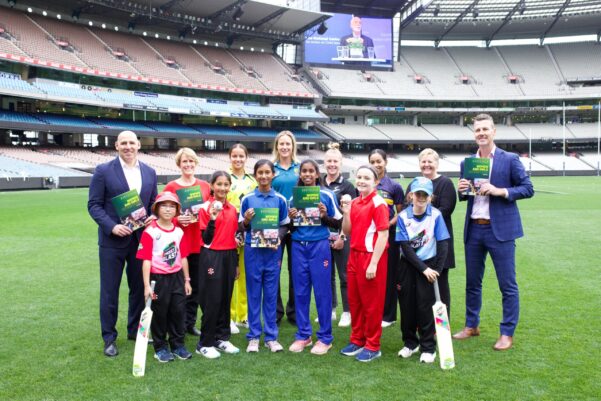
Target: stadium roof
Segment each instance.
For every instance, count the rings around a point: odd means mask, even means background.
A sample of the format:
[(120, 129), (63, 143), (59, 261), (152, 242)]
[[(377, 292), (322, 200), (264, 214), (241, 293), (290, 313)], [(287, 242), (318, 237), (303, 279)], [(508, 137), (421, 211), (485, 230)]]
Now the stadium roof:
[(597, 34), (601, 33), (601, 0), (433, 0), (427, 5), (428, 1), (423, 1), (424, 7), (418, 16), (402, 23), (402, 38), (418, 40), (480, 40), (528, 38), (538, 37), (542, 39), (549, 36), (564, 36)]
[(403, 6), (409, 2), (406, 0), (321, 0), (321, 10), (326, 12), (352, 14), (356, 14), (364, 16), (383, 17), (391, 18), (400, 11)]
[(136, 30), (142, 30), (165, 32), (172, 32), (174, 37), (181, 35), (188, 37), (198, 34), (199, 38), (225, 42), (226, 37), (253, 39), (275, 42), (299, 42), (303, 39), (302, 33), (329, 18), (327, 14), (279, 6), (251, 0), (121, 0), (54, 0), (50, 3), (46, 0), (25, 0), (15, 2), (14, 8), (25, 9), (30, 6), (42, 10), (52, 11), (81, 22), (91, 20), (95, 22), (131, 27)]

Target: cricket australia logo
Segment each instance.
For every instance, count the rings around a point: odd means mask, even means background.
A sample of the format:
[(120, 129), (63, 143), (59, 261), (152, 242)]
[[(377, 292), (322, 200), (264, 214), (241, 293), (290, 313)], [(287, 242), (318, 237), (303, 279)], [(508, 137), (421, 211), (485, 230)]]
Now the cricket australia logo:
[(323, 263), (324, 269), (327, 269), (329, 265), (329, 261), (328, 260), (324, 260)]
[(211, 276), (215, 274), (215, 271), (213, 267), (209, 267), (207, 271), (208, 275), (210, 275)]

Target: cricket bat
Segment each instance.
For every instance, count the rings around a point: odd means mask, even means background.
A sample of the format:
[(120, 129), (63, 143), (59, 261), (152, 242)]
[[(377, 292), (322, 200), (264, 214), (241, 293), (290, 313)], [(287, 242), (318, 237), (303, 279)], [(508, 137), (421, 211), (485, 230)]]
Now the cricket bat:
[(440, 364), (441, 369), (445, 370), (454, 368), (455, 364), (451, 332), (446, 305), (441, 300), (439, 290), (438, 281), (433, 281), (436, 301), (432, 308), (434, 317)]
[[(134, 352), (132, 373), (136, 377), (143, 377), (145, 373), (146, 358), (151, 324), (153, 313), (151, 308), (152, 296), (147, 299), (145, 308), (142, 312), (138, 329)], [(155, 281), (151, 281), (151, 289), (154, 293)]]

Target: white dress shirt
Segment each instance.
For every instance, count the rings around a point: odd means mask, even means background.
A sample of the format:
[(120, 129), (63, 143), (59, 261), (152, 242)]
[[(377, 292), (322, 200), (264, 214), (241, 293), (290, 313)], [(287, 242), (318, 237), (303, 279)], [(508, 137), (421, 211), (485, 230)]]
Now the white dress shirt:
[(142, 177), (139, 162), (136, 158), (136, 162), (133, 167), (129, 167), (123, 160), (124, 159), (119, 158), (120, 162), (122, 168), (127, 182), (130, 190), (136, 189), (139, 195), (141, 193), (142, 183)]

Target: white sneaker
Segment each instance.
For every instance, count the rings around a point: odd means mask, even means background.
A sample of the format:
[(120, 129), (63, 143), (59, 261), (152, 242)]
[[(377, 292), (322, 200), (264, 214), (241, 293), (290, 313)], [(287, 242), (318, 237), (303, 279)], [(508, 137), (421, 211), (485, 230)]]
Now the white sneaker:
[(434, 362), (436, 357), (436, 352), (432, 353), (427, 353), (425, 352), (421, 354), (420, 359), (420, 363), (426, 363), (430, 364)]
[(382, 328), (386, 328), (391, 326), (396, 322), (394, 321), (382, 321), (381, 326)]
[[(336, 310), (332, 310), (331, 318), (333, 322), (334, 321), (338, 318), (337, 317)], [(317, 323), (319, 322), (319, 318), (317, 316), (314, 321)]]
[(221, 355), (220, 354), (215, 347), (202, 347), (196, 349), (196, 353), (205, 357), (209, 359), (215, 359), (220, 357)]
[(265, 344), (265, 345), (270, 351), (274, 353), (283, 351), (284, 350), (282, 345), (276, 340), (271, 340), (273, 341), (267, 341)]
[(230, 330), (231, 334), (239, 334), (240, 332), (239, 328), (237, 326), (233, 320), (231, 320), (230, 323)]
[(246, 350), (247, 353), (258, 353), (259, 351), (259, 343), (260, 345), (259, 339), (250, 339), (247, 347)]
[(239, 348), (235, 347), (231, 342), (227, 341), (221, 341), (221, 340), (217, 342), (217, 348), (222, 351), (228, 354), (236, 354), (240, 352)]
[(411, 349), (405, 346), (398, 352), (398, 356), (407, 359), (405, 358), (410, 358), (413, 354), (417, 353), (419, 349), (419, 346), (414, 349)]
[(351, 316), (349, 312), (343, 312), (341, 315), (338, 325), (340, 327), (349, 327), (351, 324)]
[(248, 329), (249, 328), (248, 321), (249, 320), (244, 320), (240, 322), (236, 322), (236, 324), (239, 328), (240, 327)]

